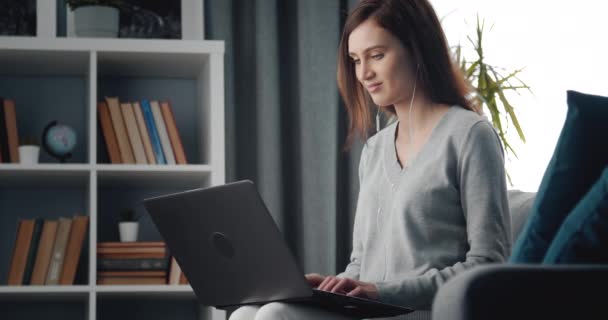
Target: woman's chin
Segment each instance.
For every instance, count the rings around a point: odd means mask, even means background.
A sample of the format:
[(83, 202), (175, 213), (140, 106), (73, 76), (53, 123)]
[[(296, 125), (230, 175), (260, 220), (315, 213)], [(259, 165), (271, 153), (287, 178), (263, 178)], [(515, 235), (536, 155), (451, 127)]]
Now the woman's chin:
[(372, 94), (371, 96), (372, 100), (377, 107), (384, 108), (389, 107), (393, 105), (392, 101), (390, 101), (384, 97), (383, 97), (380, 95), (374, 95)]
[(392, 106), (393, 104), (384, 99), (373, 99), (372, 97), (372, 100), (376, 106), (377, 106), (381, 109), (384, 109)]

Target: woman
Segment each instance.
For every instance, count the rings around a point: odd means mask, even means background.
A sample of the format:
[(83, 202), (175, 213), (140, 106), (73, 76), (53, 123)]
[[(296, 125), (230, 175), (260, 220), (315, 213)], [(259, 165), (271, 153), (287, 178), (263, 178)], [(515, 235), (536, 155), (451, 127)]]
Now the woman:
[[(510, 251), (510, 230), (503, 153), (499, 139), (491, 125), (477, 110), (467, 98), (467, 91), (464, 79), (452, 62), (446, 39), (434, 10), (426, 0), (363, 0), (351, 12), (346, 21), (339, 48), (338, 65), (338, 84), (351, 120), (348, 144), (358, 135), (366, 139), (372, 127), (372, 112), (384, 112), (396, 117), (396, 121), (367, 140), (362, 151), (359, 169), (360, 188), (353, 237), (351, 260), (345, 271), (337, 276), (306, 275), (309, 283), (318, 289), (379, 300), (420, 310), (429, 310), (438, 287), (455, 275), (478, 264), (505, 261)], [(325, 314), (318, 310), (278, 303), (271, 303), (261, 308), (245, 306), (234, 313), (232, 319), (300, 319), (309, 318), (338, 319), (342, 316)]]

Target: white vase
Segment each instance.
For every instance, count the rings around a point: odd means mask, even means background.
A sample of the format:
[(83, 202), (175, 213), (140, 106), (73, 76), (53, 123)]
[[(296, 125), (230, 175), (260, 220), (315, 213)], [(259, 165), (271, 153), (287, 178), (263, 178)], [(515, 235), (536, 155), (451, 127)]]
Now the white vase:
[(79, 7), (74, 10), (74, 31), (78, 37), (100, 37), (115, 38), (118, 36), (119, 24), (119, 10), (113, 7), (91, 5), (93, 6), (87, 6)]
[(120, 238), (121, 242), (133, 242), (137, 241), (139, 223), (137, 222), (119, 222), (119, 230)]
[(22, 164), (36, 164), (38, 163), (39, 155), (39, 151), (40, 147), (35, 145), (21, 145), (23, 146), (19, 146), (19, 162)]

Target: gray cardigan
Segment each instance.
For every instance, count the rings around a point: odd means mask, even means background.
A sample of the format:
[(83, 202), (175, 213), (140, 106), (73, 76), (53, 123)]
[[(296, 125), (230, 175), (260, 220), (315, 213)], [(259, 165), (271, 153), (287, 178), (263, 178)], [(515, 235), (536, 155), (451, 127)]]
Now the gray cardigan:
[(477, 264), (504, 261), (510, 253), (510, 221), (506, 187), (503, 152), (498, 136), (489, 122), (477, 114), (454, 105), (440, 120), (423, 146), (408, 167), (402, 169), (397, 160), (394, 138), (397, 123), (390, 125), (368, 140), (362, 152), (359, 170), (360, 188), (353, 237), (353, 249), (350, 263), (340, 276), (376, 283), (381, 301), (419, 309), (429, 309), (438, 287), (455, 275)]

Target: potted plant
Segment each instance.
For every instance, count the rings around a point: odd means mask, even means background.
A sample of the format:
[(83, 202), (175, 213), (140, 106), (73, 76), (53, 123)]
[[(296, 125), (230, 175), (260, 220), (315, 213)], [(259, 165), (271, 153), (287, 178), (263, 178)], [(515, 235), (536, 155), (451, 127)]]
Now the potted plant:
[(134, 208), (126, 208), (120, 212), (119, 230), (120, 240), (122, 242), (133, 242), (137, 241), (138, 231), (139, 227), (138, 216)]
[[(525, 143), (525, 136), (518, 119), (513, 104), (508, 100), (507, 93), (512, 92), (519, 93), (520, 90), (526, 90), (532, 93), (530, 87), (518, 78), (518, 74), (524, 69), (519, 69), (511, 71), (490, 64), (486, 61), (482, 41), (485, 28), (485, 21), (477, 16), (477, 23), (475, 33), (475, 38), (467, 37), (475, 52), (474, 57), (467, 60), (462, 53), (462, 46), (458, 45), (455, 50), (456, 61), (473, 90), (473, 99), (478, 107), (486, 108), (489, 112), (491, 116), (491, 121), (497, 132), (507, 153), (511, 154), (517, 159), (517, 154), (512, 146), (509, 142), (506, 135), (506, 129), (510, 124), (515, 129), (521, 141)], [(507, 171), (507, 178), (512, 186), (512, 182), (510, 176)]]
[(39, 160), (39, 156), (40, 144), (38, 138), (31, 136), (25, 136), (21, 138), (18, 153), (19, 151), (19, 162), (22, 164), (37, 164)]
[(121, 0), (65, 0), (67, 5), (74, 14), (74, 31), (78, 37), (117, 37), (119, 28), (119, 10), (122, 4)]

